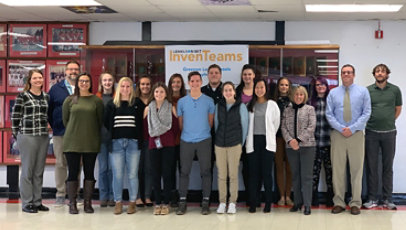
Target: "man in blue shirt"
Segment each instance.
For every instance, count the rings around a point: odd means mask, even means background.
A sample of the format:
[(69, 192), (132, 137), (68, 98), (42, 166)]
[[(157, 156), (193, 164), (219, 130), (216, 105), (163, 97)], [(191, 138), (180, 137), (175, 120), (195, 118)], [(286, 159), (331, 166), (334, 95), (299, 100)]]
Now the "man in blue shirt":
[(211, 142), (212, 142), (210, 130), (213, 125), (215, 107), (212, 99), (201, 92), (202, 80), (201, 76), (199, 72), (192, 72), (188, 74), (188, 83), (190, 87), (190, 94), (180, 99), (177, 105), (177, 113), (179, 117), (179, 124), (182, 131), (181, 135), (180, 152), (180, 163), (181, 167), (179, 183), (179, 193), (180, 197), (179, 206), (176, 213), (179, 215), (185, 214), (186, 210), (186, 200), (189, 183), (189, 176), (192, 166), (194, 156), (197, 155), (199, 161), (202, 184), (203, 199), (202, 204), (202, 214), (206, 215), (210, 213), (209, 206), (209, 201), (211, 190)]
[(62, 106), (64, 101), (68, 96), (73, 94), (74, 90), (75, 82), (80, 70), (80, 64), (76, 61), (73, 60), (68, 62), (65, 67), (65, 80), (53, 85), (49, 92), (50, 99), (49, 104), (48, 115), (49, 123), (53, 131), (53, 146), (54, 154), (56, 159), (55, 168), (55, 182), (57, 191), (56, 196), (55, 206), (61, 206), (65, 204), (66, 189), (65, 185), (67, 177), (67, 162), (63, 153), (62, 147), (63, 145), (63, 137), (65, 130), (62, 119)]
[(349, 204), (351, 208), (351, 214), (356, 215), (360, 214), (360, 208), (362, 204), (361, 196), (364, 155), (364, 130), (371, 113), (371, 103), (368, 90), (364, 87), (354, 84), (355, 70), (352, 65), (346, 64), (341, 69), (342, 86), (337, 87), (331, 91), (327, 98), (327, 102), (326, 117), (333, 129), (331, 133), (331, 157), (333, 173), (334, 205), (332, 211), (333, 215), (344, 211), (346, 206), (345, 200), (346, 176), (346, 166), (348, 159), (351, 177), (352, 199)]

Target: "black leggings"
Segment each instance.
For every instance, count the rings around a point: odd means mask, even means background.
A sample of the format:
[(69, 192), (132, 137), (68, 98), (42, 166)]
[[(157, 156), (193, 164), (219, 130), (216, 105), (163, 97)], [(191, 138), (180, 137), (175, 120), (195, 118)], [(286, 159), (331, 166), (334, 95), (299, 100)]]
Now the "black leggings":
[(78, 176), (80, 168), (81, 158), (83, 163), (84, 179), (87, 180), (95, 181), (94, 174), (95, 164), (97, 156), (97, 153), (88, 153), (68, 152), (63, 153), (65, 154), (68, 166), (68, 177), (67, 181), (78, 181)]

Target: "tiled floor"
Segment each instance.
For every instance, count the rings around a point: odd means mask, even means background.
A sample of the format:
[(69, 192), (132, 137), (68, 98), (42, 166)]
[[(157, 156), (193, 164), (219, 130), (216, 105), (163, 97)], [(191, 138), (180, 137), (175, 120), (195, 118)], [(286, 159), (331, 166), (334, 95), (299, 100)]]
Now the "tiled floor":
[(8, 203), (4, 199), (0, 201), (0, 230), (55, 229), (61, 230), (66, 229), (95, 229), (99, 230), (108, 229), (116, 229), (169, 230), (173, 229), (180, 230), (186, 229), (201, 230), (258, 230), (262, 229), (287, 230), (364, 230), (387, 230), (391, 229), (402, 230), (406, 229), (406, 206), (400, 206), (397, 211), (391, 211), (378, 208), (371, 210), (362, 210), (361, 215), (355, 216), (351, 215), (349, 211), (335, 215), (331, 214), (329, 209), (323, 207), (312, 210), (312, 215), (306, 217), (301, 213), (290, 213), (288, 207), (273, 207), (272, 213), (264, 214), (259, 207), (255, 214), (248, 213), (246, 207), (238, 206), (238, 213), (234, 215), (221, 214), (215, 214), (216, 206), (211, 206), (212, 214), (207, 216), (201, 216), (199, 204), (190, 204), (185, 216), (176, 216), (173, 210), (166, 216), (152, 216), (152, 208), (139, 208), (136, 214), (130, 215), (125, 214), (119, 215), (112, 215), (113, 208), (100, 208), (95, 201), (95, 214), (84, 214), (83, 206), (79, 206), (80, 215), (68, 215), (68, 207), (52, 207), (53, 200), (45, 200), (44, 204), (50, 207), (51, 211), (34, 214), (29, 214), (21, 212), (21, 203)]

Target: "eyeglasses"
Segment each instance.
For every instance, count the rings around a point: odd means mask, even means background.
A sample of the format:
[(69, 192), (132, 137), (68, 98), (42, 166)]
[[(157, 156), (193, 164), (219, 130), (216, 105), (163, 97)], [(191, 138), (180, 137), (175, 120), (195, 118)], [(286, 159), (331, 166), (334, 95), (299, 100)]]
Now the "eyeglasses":
[(353, 71), (342, 71), (341, 74), (344, 75), (349, 75), (353, 74)]
[(68, 68), (65, 70), (70, 71), (79, 71), (79, 68)]
[(89, 84), (90, 82), (90, 80), (79, 80), (79, 83), (82, 84)]

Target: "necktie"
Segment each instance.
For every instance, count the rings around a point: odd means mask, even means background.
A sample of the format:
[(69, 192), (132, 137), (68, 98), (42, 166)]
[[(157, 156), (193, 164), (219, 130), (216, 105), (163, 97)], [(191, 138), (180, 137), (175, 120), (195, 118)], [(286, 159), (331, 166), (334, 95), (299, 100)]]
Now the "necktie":
[(349, 89), (347, 86), (345, 89), (344, 103), (344, 107), (343, 114), (345, 123), (346, 122), (350, 122), (352, 117), (351, 110), (350, 97), (349, 93)]

